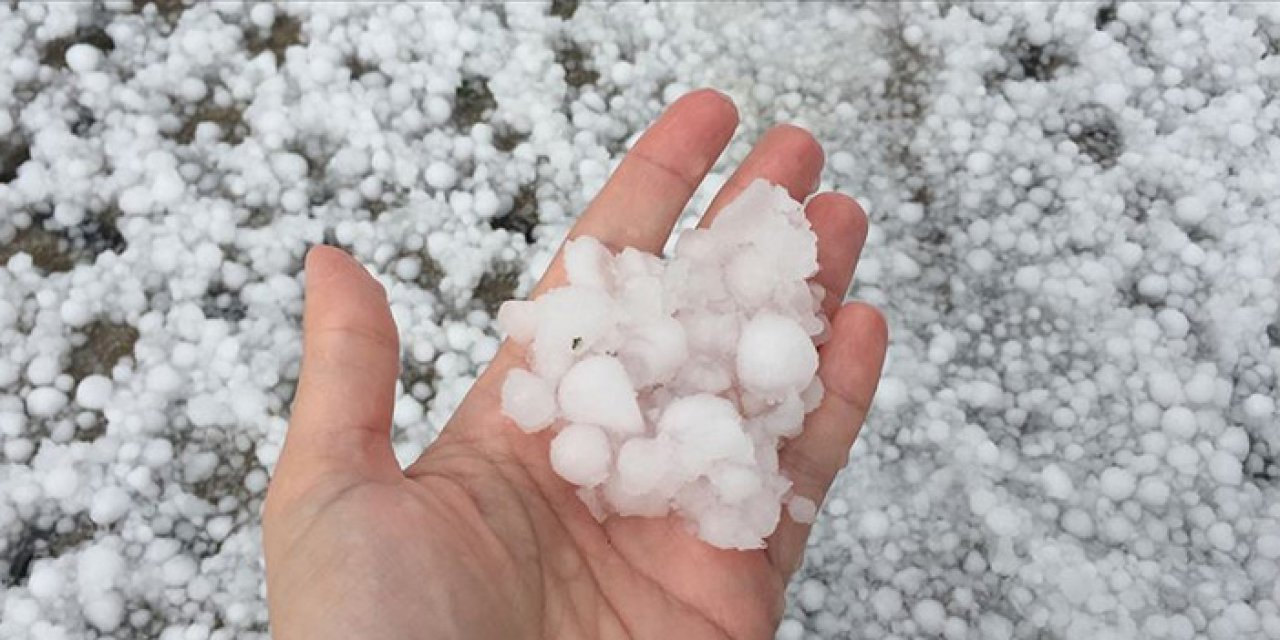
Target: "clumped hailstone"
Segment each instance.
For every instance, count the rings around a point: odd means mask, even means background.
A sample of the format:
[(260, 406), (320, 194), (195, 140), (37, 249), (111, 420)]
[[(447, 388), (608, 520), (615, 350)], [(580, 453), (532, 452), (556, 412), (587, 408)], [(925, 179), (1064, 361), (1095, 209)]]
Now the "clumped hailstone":
[(822, 400), (816, 343), (825, 338), (827, 327), (821, 308), (823, 289), (807, 280), (818, 271), (816, 240), (800, 205), (782, 188), (757, 179), (719, 214), (709, 228), (685, 231), (669, 261), (628, 247), (616, 255), (593, 237), (579, 237), (566, 244), (563, 257), (568, 283), (532, 301), (505, 302), (497, 318), (508, 338), (527, 347), (527, 368), (512, 368), (502, 389), (503, 412), (526, 433), (551, 428), (550, 462), (557, 475), (579, 487), (579, 495), (600, 517), (680, 515), (697, 537), (719, 548), (759, 549), (778, 524), (784, 502), (795, 520), (811, 523), (817, 511), (813, 500), (791, 494), (791, 484), (779, 467), (777, 451), (784, 439), (801, 434), (804, 416)]

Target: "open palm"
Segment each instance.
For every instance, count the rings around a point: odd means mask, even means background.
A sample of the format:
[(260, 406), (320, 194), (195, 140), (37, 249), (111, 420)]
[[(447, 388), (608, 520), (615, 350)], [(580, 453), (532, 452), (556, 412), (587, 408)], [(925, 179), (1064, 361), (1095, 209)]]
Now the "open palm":
[[(336, 249), (317, 247), (307, 257), (304, 366), (289, 433), (269, 491), (264, 517), (268, 596), (274, 634), (280, 638), (718, 638), (770, 638), (781, 616), (785, 583), (800, 562), (809, 528), (784, 516), (767, 549), (747, 552), (714, 549), (687, 532), (677, 518), (611, 518), (599, 524), (548, 464), (549, 433), (523, 435), (500, 412), (499, 390), (506, 370), (524, 361), (521, 347), (507, 342), (478, 381), (435, 443), (407, 471), (398, 467), (388, 438), (399, 362), (397, 335), (382, 289), (355, 261)], [(866, 217), (854, 201), (839, 194), (822, 194), (809, 201), (806, 212), (819, 239), (819, 281), (826, 289), (833, 331), (819, 354), (827, 398), (807, 419), (804, 434), (785, 445), (779, 459), (797, 494), (819, 501), (846, 460), (878, 381), (887, 338), (884, 320), (872, 307), (856, 303), (840, 306), (866, 233)], [(657, 253), (692, 193), (731, 138), (738, 119), (732, 103), (716, 92), (699, 90), (676, 101), (636, 144), (570, 234), (595, 236), (616, 250), (628, 246)], [(823, 160), (821, 149), (807, 132), (783, 125), (768, 132), (717, 196), (704, 217), (704, 224), (754, 178), (766, 178), (804, 199), (815, 188)], [(564, 282), (558, 259), (535, 290), (535, 295)]]

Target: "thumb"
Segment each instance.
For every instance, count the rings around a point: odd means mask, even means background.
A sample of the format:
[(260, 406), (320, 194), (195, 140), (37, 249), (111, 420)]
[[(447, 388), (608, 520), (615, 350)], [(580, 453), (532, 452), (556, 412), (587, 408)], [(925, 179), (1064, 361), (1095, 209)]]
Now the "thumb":
[(304, 351), (299, 386), (285, 443), (276, 474), (301, 481), (301, 477), (331, 471), (344, 471), (390, 479), (401, 473), (390, 444), (390, 429), (399, 364), (398, 335), (382, 288), (354, 258), (334, 247), (318, 246), (309, 251), (306, 261), (306, 283), (304, 317)]

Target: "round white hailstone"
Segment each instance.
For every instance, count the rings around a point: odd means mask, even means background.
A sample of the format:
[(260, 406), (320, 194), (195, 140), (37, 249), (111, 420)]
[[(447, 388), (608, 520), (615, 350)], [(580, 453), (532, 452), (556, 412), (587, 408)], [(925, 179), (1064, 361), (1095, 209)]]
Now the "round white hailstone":
[(615, 306), (609, 295), (597, 289), (573, 287), (550, 291), (537, 299), (537, 327), (532, 346), (533, 370), (547, 378), (554, 379), (563, 376), (573, 364), (576, 358), (609, 337), (616, 325)]
[(886, 621), (892, 620), (899, 617), (903, 610), (903, 601), (902, 594), (895, 588), (888, 586), (883, 586), (874, 591), (871, 598), (872, 607), (877, 618)]
[(818, 508), (816, 503), (811, 499), (801, 496), (794, 496), (787, 502), (788, 513), (792, 520), (801, 524), (811, 524), (816, 520)]
[(566, 481), (581, 487), (593, 487), (604, 481), (608, 476), (612, 461), (612, 449), (607, 435), (603, 430), (593, 425), (574, 423), (563, 428), (550, 443), (550, 460), (553, 470)]
[(1194, 195), (1189, 195), (1179, 198), (1175, 203), (1175, 216), (1178, 221), (1189, 225), (1193, 225), (1201, 223), (1208, 217), (1209, 211), (1208, 207), (1201, 198)]
[(1231, 551), (1235, 548), (1236, 542), (1235, 533), (1230, 523), (1224, 522), (1217, 522), (1209, 526), (1206, 532), (1206, 538), (1213, 547), (1221, 551), (1227, 552)]
[(507, 374), (501, 392), (503, 413), (513, 420), (520, 429), (528, 433), (539, 431), (550, 425), (556, 417), (557, 410), (554, 390), (548, 382), (525, 369), (513, 368)]
[(985, 151), (974, 151), (967, 156), (966, 161), (966, 168), (971, 172), (977, 175), (983, 175), (991, 171), (994, 165), (994, 157), (989, 153)]
[(458, 179), (458, 174), (452, 165), (442, 161), (434, 161), (426, 167), (424, 174), (424, 178), (429, 186), (437, 190), (446, 190), (452, 188), (456, 183)]
[(754, 460), (754, 451), (750, 440), (742, 429), (741, 419), (733, 403), (723, 398), (708, 394), (700, 394), (681, 398), (669, 404), (658, 422), (657, 429), (658, 433), (677, 442), (676, 454), (683, 468), (694, 476), (706, 475), (712, 464), (723, 460), (737, 461), (749, 464)]
[(122, 213), (129, 215), (144, 215), (150, 213), (153, 203), (151, 190), (145, 186), (135, 185), (120, 192), (117, 204)]
[(1101, 492), (1112, 500), (1117, 502), (1125, 500), (1132, 496), (1137, 486), (1136, 479), (1128, 470), (1118, 467), (1109, 467), (1102, 472), (1099, 479)]
[(86, 377), (76, 386), (75, 399), (77, 404), (86, 409), (95, 410), (101, 410), (105, 407), (113, 392), (113, 383), (111, 379), (101, 375), (94, 374)]
[(1070, 508), (1063, 515), (1061, 519), (1061, 524), (1064, 530), (1081, 540), (1093, 537), (1094, 527), (1092, 519), (1090, 515), (1082, 510), (1077, 508)]
[(79, 486), (80, 476), (72, 465), (64, 464), (48, 471), (43, 478), (42, 487), (46, 495), (55, 499), (64, 499), (73, 495)]
[(661, 317), (629, 327), (625, 341), (618, 351), (617, 355), (635, 386), (641, 389), (670, 381), (677, 373), (681, 364), (687, 360), (689, 351), (685, 330), (681, 322), (669, 317)]
[(1149, 299), (1159, 300), (1165, 298), (1168, 292), (1168, 280), (1163, 276), (1156, 274), (1153, 274), (1142, 277), (1139, 281), (1137, 287), (1138, 292), (1143, 296)]
[(182, 196), (186, 187), (186, 183), (176, 171), (170, 170), (158, 173), (151, 186), (152, 198), (153, 202), (163, 207), (175, 204)]
[(46, 355), (33, 358), (27, 367), (26, 374), (27, 379), (34, 385), (51, 385), (60, 373), (59, 367), (57, 359), (51, 356)]
[(1013, 537), (1019, 532), (1019, 521), (1016, 513), (1010, 509), (1004, 506), (997, 506), (988, 511), (984, 517), (985, 524), (997, 535), (1003, 537)]
[(32, 596), (41, 601), (51, 601), (63, 595), (63, 591), (65, 587), (65, 579), (62, 572), (54, 562), (47, 560), (33, 562), (27, 582), (27, 586)]
[(803, 623), (793, 618), (787, 618), (781, 622), (775, 635), (775, 640), (803, 640), (805, 633), (805, 629)]
[(1161, 426), (1164, 431), (1172, 436), (1183, 439), (1190, 439), (1197, 433), (1197, 418), (1191, 410), (1182, 406), (1173, 406), (1166, 410), (1161, 417)]
[(910, 396), (905, 382), (899, 378), (886, 376), (882, 378), (877, 388), (874, 401), (876, 408), (891, 411), (903, 406)]
[(815, 612), (820, 610), (824, 607), (828, 591), (827, 587), (820, 581), (810, 578), (801, 583), (799, 590), (797, 599), (801, 607), (806, 611), (811, 612)]
[(68, 401), (66, 394), (56, 388), (46, 386), (36, 388), (29, 392), (26, 399), (27, 412), (34, 417), (50, 417), (55, 415), (67, 405)]
[(510, 300), (503, 303), (499, 308), (497, 315), (497, 321), (501, 330), (507, 337), (520, 344), (526, 344), (533, 340), (537, 326), (537, 309), (534, 301)]
[(748, 390), (764, 396), (779, 398), (791, 391), (799, 392), (809, 385), (818, 367), (817, 351), (810, 337), (798, 323), (786, 317), (771, 313), (761, 313), (752, 318), (743, 328), (738, 342), (737, 359), (737, 374), (739, 379)]
[(1221, 484), (1233, 486), (1239, 485), (1243, 479), (1243, 471), (1241, 461), (1229, 452), (1218, 450), (1211, 455), (1208, 460), (1210, 474), (1213, 479)]
[(619, 450), (617, 460), (617, 469), (620, 488), (628, 494), (638, 496), (648, 494), (659, 486), (671, 474), (674, 457), (674, 446), (668, 441), (660, 439), (640, 438), (633, 438), (626, 441)]
[(644, 429), (644, 420), (637, 403), (635, 390), (623, 366), (618, 359), (608, 356), (590, 356), (575, 364), (560, 381), (557, 396), (562, 414), (571, 421), (598, 425), (616, 434), (626, 435), (640, 434)]
[(1280, 534), (1266, 534), (1258, 537), (1256, 541), (1256, 548), (1260, 556), (1269, 559), (1275, 559), (1280, 558)]
[(937, 635), (945, 629), (946, 611), (943, 605), (935, 599), (925, 598), (915, 603), (910, 610), (912, 618), (924, 633)]
[(1264, 394), (1253, 394), (1245, 399), (1243, 406), (1245, 413), (1251, 418), (1257, 419), (1262, 418), (1270, 418), (1274, 413), (1276, 404), (1274, 399)]
[(745, 250), (731, 257), (726, 267), (725, 281), (737, 301), (745, 308), (757, 307), (770, 297), (775, 287), (775, 266), (771, 264), (764, 252), (757, 250)]
[(1237, 122), (1229, 126), (1228, 131), (1228, 138), (1231, 143), (1238, 147), (1248, 147), (1253, 145), (1257, 138), (1257, 130), (1251, 125), (1247, 123)]
[(167, 364), (162, 364), (149, 370), (146, 375), (146, 384), (148, 389), (159, 394), (169, 394), (178, 390), (182, 383), (182, 374)]
[(1184, 390), (1185, 395), (1188, 401), (1197, 404), (1205, 404), (1211, 401), (1214, 393), (1215, 381), (1213, 377), (1202, 373), (1198, 373), (1191, 378), (1186, 384)]
[(1169, 486), (1164, 480), (1154, 477), (1146, 477), (1139, 484), (1136, 494), (1137, 498), (1145, 504), (1153, 506), (1161, 506), (1166, 504), (1171, 494)]
[(771, 436), (788, 438), (800, 435), (803, 425), (805, 408), (798, 394), (787, 394), (785, 399), (761, 415), (750, 420), (752, 426)]
[(122, 596), (114, 592), (104, 592), (96, 595), (84, 602), (82, 610), (85, 618), (91, 625), (100, 631), (110, 633), (120, 626), (124, 618), (124, 602)]
[(870, 510), (862, 515), (859, 522), (859, 529), (861, 534), (866, 538), (875, 539), (883, 538), (888, 533), (890, 526), (890, 522), (886, 512), (879, 510)]
[(393, 413), (393, 424), (403, 428), (412, 426), (421, 422), (424, 415), (424, 410), (423, 405), (410, 395), (406, 394), (399, 397), (395, 403)]
[(611, 265), (614, 259), (611, 253), (598, 239), (588, 236), (583, 236), (568, 242), (564, 247), (562, 258), (567, 280), (573, 285), (600, 288), (610, 288), (612, 283)]
[(924, 217), (924, 208), (922, 204), (911, 202), (900, 204), (898, 210), (898, 218), (904, 223), (910, 225), (915, 225), (922, 221)]
[(161, 576), (166, 585), (177, 587), (185, 585), (197, 574), (199, 568), (196, 560), (187, 555), (179, 554), (168, 559), (161, 566)]
[(825, 387), (820, 377), (815, 376), (810, 385), (801, 392), (800, 397), (802, 404), (803, 412), (807, 414), (817, 409), (820, 405), (825, 396)]
[(81, 43), (77, 43), (68, 48), (65, 53), (65, 61), (68, 68), (77, 73), (85, 73), (93, 71), (97, 68), (102, 58), (102, 52), (91, 45)]
[(102, 543), (97, 543), (80, 552), (77, 557), (76, 568), (76, 574), (77, 586), (82, 596), (92, 596), (103, 593), (112, 589), (124, 570), (124, 562), (118, 552)]
[(1069, 476), (1058, 465), (1050, 464), (1045, 467), (1041, 472), (1041, 478), (1047, 495), (1052, 498), (1062, 500), (1069, 498), (1074, 492), (1073, 484)]
[(128, 511), (131, 506), (132, 501), (128, 493), (119, 487), (110, 486), (99, 490), (94, 494), (91, 504), (89, 516), (92, 521), (100, 525), (109, 525), (121, 519)]
[(714, 467), (708, 475), (708, 479), (720, 500), (724, 503), (730, 505), (738, 504), (759, 492), (763, 485), (761, 474), (753, 468), (734, 464), (721, 464)]

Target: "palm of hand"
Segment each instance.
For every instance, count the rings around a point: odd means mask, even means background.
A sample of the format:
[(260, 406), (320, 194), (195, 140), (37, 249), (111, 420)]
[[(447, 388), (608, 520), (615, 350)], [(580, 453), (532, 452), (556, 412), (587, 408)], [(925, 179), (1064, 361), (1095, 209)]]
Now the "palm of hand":
[[(784, 518), (765, 550), (743, 552), (714, 549), (687, 533), (678, 519), (611, 518), (599, 524), (547, 463), (548, 433), (524, 436), (501, 416), (498, 390), (506, 370), (524, 359), (517, 346), (505, 344), (437, 440), (412, 467), (401, 472), (389, 448), (389, 426), (398, 361), (397, 335), (381, 289), (356, 263), (334, 249), (320, 249), (308, 256), (305, 365), (288, 439), (273, 480), (264, 516), (269, 601), (276, 637), (471, 637), (679, 637), (770, 638), (781, 615), (785, 584), (802, 555), (808, 527)], [(805, 434), (786, 445), (780, 456), (799, 494), (819, 500), (843, 463), (878, 379), (886, 339), (883, 319), (865, 304), (839, 307), (865, 234), (865, 218), (852, 200), (832, 194), (816, 197), (806, 209), (819, 238), (820, 283), (828, 288), (834, 333), (820, 353), (827, 400), (809, 419)], [(689, 195), (726, 144), (737, 120), (731, 104), (713, 92), (697, 92), (678, 101), (637, 144), (572, 232), (596, 236), (613, 245), (658, 250)], [(807, 133), (783, 126), (768, 133), (712, 204), (708, 218), (750, 180), (764, 176), (802, 198), (816, 181), (822, 153)], [(557, 260), (534, 294), (557, 285), (563, 277)]]

